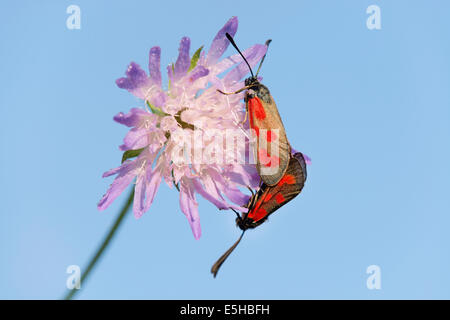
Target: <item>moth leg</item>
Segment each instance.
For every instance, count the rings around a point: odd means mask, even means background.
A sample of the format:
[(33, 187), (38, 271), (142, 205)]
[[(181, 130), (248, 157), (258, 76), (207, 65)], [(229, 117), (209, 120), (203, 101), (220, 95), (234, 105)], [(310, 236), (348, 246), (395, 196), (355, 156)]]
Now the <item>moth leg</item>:
[(242, 126), (247, 120), (248, 114), (248, 110), (246, 109), (246, 110), (244, 119), (241, 123)]
[(230, 92), (228, 93), (223, 91), (219, 89), (217, 89), (215, 90), (222, 94), (225, 95), (230, 95), (239, 93), (245, 90), (256, 86), (253, 84), (251, 85), (245, 86), (242, 88), (234, 92)]
[(232, 208), (229, 208), (236, 213), (238, 219), (239, 218), (240, 219), (241, 218), (238, 212)]

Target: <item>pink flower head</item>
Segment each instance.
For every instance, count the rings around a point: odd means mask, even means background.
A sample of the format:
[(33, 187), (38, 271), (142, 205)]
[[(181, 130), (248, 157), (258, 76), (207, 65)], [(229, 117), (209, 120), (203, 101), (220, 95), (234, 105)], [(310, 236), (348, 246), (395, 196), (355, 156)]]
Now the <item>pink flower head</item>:
[[(116, 175), (115, 179), (97, 206), (99, 210), (104, 210), (118, 197), (127, 186), (135, 180), (135, 192), (133, 206), (134, 215), (137, 219), (150, 208), (162, 179), (171, 187), (175, 185), (179, 192), (180, 208), (187, 218), (195, 238), (199, 239), (201, 235), (200, 221), (196, 197), (197, 193), (221, 209), (233, 208), (244, 212), (248, 209), (241, 207), (250, 197), (240, 191), (240, 187), (256, 187), (259, 181), (254, 165), (236, 163), (204, 162), (185, 164), (176, 162), (173, 158), (174, 151), (179, 144), (178, 138), (198, 132), (235, 130), (241, 127), (240, 123), (243, 119), (243, 94), (227, 95), (218, 94), (217, 89), (224, 91), (233, 91), (244, 87), (243, 77), (248, 73), (248, 67), (238, 54), (219, 60), (230, 44), (225, 35), (227, 32), (233, 36), (237, 32), (238, 20), (234, 16), (224, 26), (215, 37), (206, 55), (200, 48), (191, 58), (190, 53), (190, 39), (186, 37), (181, 39), (177, 61), (167, 67), (169, 83), (166, 91), (162, 86), (160, 63), (161, 48), (157, 47), (150, 48), (149, 61), (149, 76), (138, 64), (131, 62), (126, 72), (126, 76), (115, 81), (119, 87), (127, 90), (145, 102), (144, 108), (133, 108), (126, 114), (120, 113), (115, 116), (114, 120), (131, 128), (120, 147), (125, 154), (137, 156), (134, 160), (127, 159), (118, 167), (104, 173), (103, 177)], [(253, 68), (264, 55), (267, 49), (265, 45), (257, 44), (242, 52)], [(202, 136), (202, 146), (196, 145), (198, 139), (194, 141), (189, 156), (195, 158), (197, 151), (207, 150), (213, 143), (214, 137)], [(237, 153), (245, 153), (241, 146), (237, 145)]]

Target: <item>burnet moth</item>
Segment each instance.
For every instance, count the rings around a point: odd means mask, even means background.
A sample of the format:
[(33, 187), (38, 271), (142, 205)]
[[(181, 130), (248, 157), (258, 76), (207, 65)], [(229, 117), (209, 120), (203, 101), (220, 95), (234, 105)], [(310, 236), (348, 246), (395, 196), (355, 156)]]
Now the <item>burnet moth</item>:
[(299, 152), (289, 157), (289, 163), (286, 172), (276, 185), (272, 186), (263, 183), (256, 193), (254, 193), (247, 204), (248, 212), (239, 215), (236, 211), (237, 216), (236, 223), (238, 227), (243, 231), (238, 240), (223, 254), (211, 268), (211, 272), (215, 278), (221, 266), (231, 253), (237, 246), (241, 240), (246, 230), (255, 228), (267, 220), (268, 216), (297, 196), (302, 190), (307, 177), (306, 163), (303, 154)]
[[(245, 94), (246, 112), (244, 123), (248, 113), (250, 127), (256, 136), (256, 167), (263, 183), (269, 186), (273, 186), (277, 184), (284, 175), (288, 167), (291, 151), (291, 147), (287, 139), (285, 130), (280, 116), (274, 100), (268, 88), (259, 82), (258, 75), (265, 57), (263, 57), (256, 74), (254, 75), (250, 65), (235, 43), (231, 35), (227, 33), (226, 36), (230, 42), (242, 57), (250, 70), (251, 76), (245, 80), (245, 86), (237, 91), (230, 93), (226, 93), (220, 90), (217, 90), (223, 94), (235, 94), (247, 90)], [(266, 47), (270, 44), (271, 40), (267, 40)]]

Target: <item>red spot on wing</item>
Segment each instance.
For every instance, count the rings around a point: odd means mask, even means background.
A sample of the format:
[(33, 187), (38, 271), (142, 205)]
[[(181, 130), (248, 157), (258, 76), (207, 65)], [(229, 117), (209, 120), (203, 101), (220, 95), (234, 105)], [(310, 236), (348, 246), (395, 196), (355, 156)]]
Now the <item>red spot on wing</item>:
[(274, 168), (275, 166), (275, 168), (279, 167), (280, 162), (280, 158), (276, 156), (271, 156), (271, 160), (269, 164), (266, 166)]
[(250, 112), (254, 114), (257, 119), (262, 120), (266, 118), (266, 113), (262, 104), (259, 98), (255, 97), (248, 100), (248, 104)]
[(259, 127), (255, 126), (254, 126), (251, 128), (255, 130), (256, 137), (257, 135), (259, 138), (259, 133), (260, 135), (259, 131)]
[(266, 202), (270, 201), (273, 195), (273, 194), (268, 193), (265, 197), (264, 200), (264, 202)]
[(262, 203), (263, 203), (262, 199), (258, 201), (257, 201), (254, 208), (248, 213), (248, 217), (254, 221), (257, 221), (263, 218), (267, 215), (267, 211), (263, 208), (261, 208)]
[(249, 112), (249, 116), (250, 128), (254, 128), (254, 118), (253, 113)]
[(263, 218), (267, 216), (268, 213), (267, 212), (264, 208), (258, 208), (254, 213), (253, 218), (252, 218), (255, 222), (258, 221)]
[(278, 186), (283, 186), (285, 184), (295, 184), (296, 180), (294, 176), (290, 174), (285, 174), (281, 179), (278, 184)]
[(280, 158), (274, 155), (272, 156), (268, 155), (267, 150), (262, 148), (261, 147), (258, 151), (258, 157), (260, 164), (264, 165), (264, 166), (273, 168), (274, 167), (278, 167), (280, 162)]
[(267, 136), (266, 138), (267, 142), (271, 142), (275, 140), (277, 140), (278, 137), (276, 136), (278, 135), (274, 134), (276, 133), (270, 130), (267, 131)]
[(267, 150), (262, 148), (261, 147), (258, 151), (258, 158), (261, 164), (266, 165), (271, 160), (269, 155), (267, 154)]
[(275, 201), (279, 204), (281, 204), (286, 201), (286, 200), (282, 194), (280, 193), (275, 196)]

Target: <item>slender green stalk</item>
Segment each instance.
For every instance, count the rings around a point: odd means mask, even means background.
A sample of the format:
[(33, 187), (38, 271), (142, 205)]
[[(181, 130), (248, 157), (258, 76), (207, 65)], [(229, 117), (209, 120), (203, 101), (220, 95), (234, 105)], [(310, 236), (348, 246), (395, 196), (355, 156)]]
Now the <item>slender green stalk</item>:
[[(113, 237), (124, 218), (130, 207), (133, 201), (134, 195), (134, 187), (129, 195), (127, 200), (116, 219), (113, 225), (104, 239), (101, 245), (95, 254), (91, 259), (86, 269), (82, 274), (80, 282), (84, 285), (84, 282), (96, 264)], [(79, 289), (74, 288), (65, 296), (64, 300), (71, 300), (79, 290)]]

